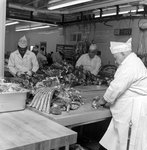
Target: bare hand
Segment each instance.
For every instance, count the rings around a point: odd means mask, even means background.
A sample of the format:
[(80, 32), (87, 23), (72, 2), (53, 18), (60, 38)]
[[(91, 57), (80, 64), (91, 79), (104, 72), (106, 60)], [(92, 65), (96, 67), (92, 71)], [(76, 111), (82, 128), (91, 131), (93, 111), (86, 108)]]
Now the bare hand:
[[(94, 98), (96, 100), (93, 103), (94, 108), (98, 109), (103, 108), (104, 105), (107, 103), (104, 99), (103, 97), (100, 98), (98, 99), (97, 98)], [(97, 100), (96, 99), (97, 99)]]

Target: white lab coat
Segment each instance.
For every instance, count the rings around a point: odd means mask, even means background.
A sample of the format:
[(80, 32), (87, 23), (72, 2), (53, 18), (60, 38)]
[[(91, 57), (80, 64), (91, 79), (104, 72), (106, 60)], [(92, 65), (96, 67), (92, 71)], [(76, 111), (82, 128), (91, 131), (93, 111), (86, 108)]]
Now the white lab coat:
[(21, 56), (18, 50), (15, 51), (10, 54), (10, 56), (8, 64), (9, 71), (14, 75), (19, 71), (24, 72), (22, 73), (29, 71), (30, 71), (36, 72), (37, 71), (39, 67), (37, 59), (34, 53), (28, 50), (26, 52), (23, 58)]
[(83, 65), (84, 69), (90, 71), (92, 74), (97, 75), (98, 72), (101, 66), (101, 60), (96, 54), (93, 59), (90, 59), (89, 55), (87, 54), (83, 54), (78, 60), (76, 63), (76, 67), (77, 66)]
[(130, 145), (130, 149), (128, 150), (147, 150), (147, 70), (140, 59), (137, 57), (135, 53), (131, 53), (122, 63), (119, 67), (115, 74), (114, 80), (111, 82), (109, 87), (104, 95), (104, 99), (112, 104), (110, 108), (112, 115), (112, 119), (108, 128), (106, 132), (100, 142), (100, 144), (104, 146), (107, 150), (126, 150), (128, 136), (129, 122), (131, 118), (133, 123), (132, 128), (131, 138)]
[(52, 59), (54, 63), (61, 63), (63, 61), (62, 57), (59, 52), (54, 52), (52, 55)]

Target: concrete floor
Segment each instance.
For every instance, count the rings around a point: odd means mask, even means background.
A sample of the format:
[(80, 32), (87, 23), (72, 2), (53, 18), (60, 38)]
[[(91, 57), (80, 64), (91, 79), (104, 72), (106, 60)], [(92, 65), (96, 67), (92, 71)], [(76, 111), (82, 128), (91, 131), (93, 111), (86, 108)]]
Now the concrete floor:
[(110, 118), (104, 121), (99, 122), (90, 124), (77, 127), (73, 128), (74, 131), (78, 132), (78, 139), (77, 143), (87, 150), (105, 150), (105, 149), (101, 147), (100, 149), (100, 145), (99, 142), (102, 137), (106, 131), (108, 126), (109, 126), (109, 125), (111, 118)]
[[(99, 122), (86, 125), (75, 127), (71, 129), (75, 131), (79, 134), (78, 135), (77, 143), (70, 146), (69, 150), (107, 150), (101, 146), (100, 146), (99, 142), (102, 137), (106, 131), (108, 126), (109, 126), (109, 125), (111, 118), (108, 119), (100, 122)], [(63, 148), (60, 148), (60, 150), (65, 150), (65, 147), (61, 147)]]

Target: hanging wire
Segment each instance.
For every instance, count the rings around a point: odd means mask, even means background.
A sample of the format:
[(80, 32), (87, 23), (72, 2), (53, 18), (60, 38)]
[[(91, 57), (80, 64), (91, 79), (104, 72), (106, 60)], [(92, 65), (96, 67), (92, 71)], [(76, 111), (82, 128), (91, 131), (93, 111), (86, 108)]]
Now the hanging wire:
[(130, 19), (129, 24), (129, 28), (133, 28), (131, 26), (132, 20), (133, 19)]

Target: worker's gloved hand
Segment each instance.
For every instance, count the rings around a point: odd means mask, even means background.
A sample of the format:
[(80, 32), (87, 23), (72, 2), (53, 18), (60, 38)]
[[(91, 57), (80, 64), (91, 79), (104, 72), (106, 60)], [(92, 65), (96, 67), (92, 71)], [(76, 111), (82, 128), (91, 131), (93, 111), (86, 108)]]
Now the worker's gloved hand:
[(23, 74), (25, 74), (23, 72), (19, 71), (16, 73), (17, 78), (18, 77), (19, 77)]
[(30, 76), (32, 76), (32, 71), (27, 71), (26, 74)]

